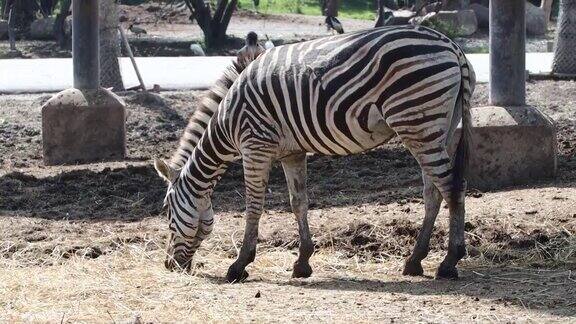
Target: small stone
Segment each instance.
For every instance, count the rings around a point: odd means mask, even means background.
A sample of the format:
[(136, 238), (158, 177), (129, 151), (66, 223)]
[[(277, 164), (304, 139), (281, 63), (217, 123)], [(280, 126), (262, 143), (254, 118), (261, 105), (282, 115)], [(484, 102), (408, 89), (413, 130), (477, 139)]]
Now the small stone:
[(530, 215), (536, 214), (539, 212), (536, 210), (529, 210), (525, 212), (525, 214)]
[(261, 292), (258, 290), (254, 297), (256, 298), (260, 298), (261, 296)]

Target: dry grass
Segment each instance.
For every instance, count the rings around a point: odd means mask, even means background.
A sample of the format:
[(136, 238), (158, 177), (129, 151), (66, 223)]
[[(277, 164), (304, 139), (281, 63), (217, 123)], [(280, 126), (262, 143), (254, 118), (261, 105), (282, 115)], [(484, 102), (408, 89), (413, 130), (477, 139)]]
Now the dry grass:
[[(522, 269), (509, 269), (500, 273), (488, 268), (465, 271), (465, 279), (457, 282), (436, 282), (425, 278), (407, 279), (397, 275), (401, 264), (399, 259), (385, 263), (359, 262), (357, 258), (348, 258), (340, 253), (319, 253), (314, 256), (315, 276), (307, 280), (289, 280), (289, 270), (294, 257), (286, 251), (269, 251), (261, 254), (253, 267), (252, 280), (242, 285), (226, 284), (220, 278), (231, 260), (219, 255), (201, 256), (202, 267), (193, 275), (166, 272), (161, 265), (161, 251), (147, 251), (138, 245), (127, 244), (114, 253), (93, 260), (75, 257), (61, 265), (42, 268), (22, 268), (4, 259), (0, 287), (4, 292), (0, 300), (3, 320), (16, 321), (54, 322), (62, 319), (71, 322), (123, 322), (139, 317), (145, 321), (161, 322), (186, 321), (230, 322), (291, 320), (354, 321), (369, 321), (386, 319), (440, 321), (453, 321), (458, 319), (515, 321), (566, 320), (567, 311), (575, 302), (557, 296), (561, 287), (575, 283), (576, 275), (568, 271), (538, 271)], [(504, 300), (498, 291), (512, 286), (527, 294)], [(552, 306), (559, 307), (560, 314), (539, 311), (538, 306)], [(427, 271), (440, 257), (434, 254), (427, 264)], [(459, 305), (475, 305), (463, 315)], [(261, 292), (261, 298), (255, 298), (256, 292)]]
[[(408, 278), (400, 275), (403, 257), (415, 238), (413, 231), (422, 208), (420, 201), (311, 210), (310, 218), (318, 249), (312, 259), (313, 277), (305, 280), (290, 280), (292, 263), (295, 258), (295, 230), (291, 214), (284, 211), (270, 211), (263, 217), (260, 249), (255, 264), (250, 267), (250, 279), (244, 284), (227, 284), (223, 277), (232, 261), (241, 237), (241, 219), (236, 212), (222, 212), (214, 235), (198, 253), (193, 274), (167, 272), (162, 266), (165, 225), (161, 219), (150, 218), (137, 222), (115, 221), (74, 221), (8, 217), (0, 218), (0, 235), (5, 238), (0, 260), (0, 320), (44, 322), (123, 322), (136, 320), (157, 322), (190, 321), (216, 322), (279, 321), (369, 322), (386, 320), (447, 322), (464, 321), (533, 322), (550, 321), (565, 322), (576, 321), (576, 286), (574, 220), (558, 221), (572, 216), (561, 211), (574, 207), (574, 200), (562, 200), (543, 205), (549, 196), (560, 195), (555, 187), (486, 194), (480, 198), (469, 198), (469, 222), (467, 233), (472, 253), (461, 264), (462, 279), (457, 281), (436, 281), (430, 278)], [(424, 264), (426, 273), (431, 276), (444, 254), (446, 220), (442, 211), (433, 241), (433, 251)], [(540, 196), (537, 218), (528, 213), (534, 202), (529, 197)], [(491, 218), (492, 210), (504, 215), (513, 208), (519, 213)], [(353, 213), (365, 223), (346, 218)], [(568, 188), (561, 195), (574, 194), (574, 189)], [(521, 202), (511, 199), (511, 195), (524, 198)]]

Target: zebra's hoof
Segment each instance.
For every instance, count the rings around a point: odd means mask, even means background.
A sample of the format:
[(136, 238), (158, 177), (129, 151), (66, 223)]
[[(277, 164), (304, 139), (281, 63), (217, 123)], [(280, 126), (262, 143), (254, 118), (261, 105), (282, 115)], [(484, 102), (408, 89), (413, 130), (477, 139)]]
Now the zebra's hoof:
[(230, 283), (237, 283), (245, 281), (248, 277), (249, 276), (248, 272), (243, 269), (245, 268), (239, 268), (234, 265), (236, 264), (233, 264), (233, 265), (229, 267), (226, 277), (227, 281)]
[(409, 259), (407, 259), (404, 266), (403, 275), (414, 276), (422, 276), (424, 273), (423, 269), (421, 265), (421, 262), (417, 261), (413, 261)]
[(301, 263), (297, 261), (294, 264), (293, 269), (292, 278), (307, 278), (311, 276), (313, 272), (313, 271), (309, 263)]
[(447, 266), (442, 263), (437, 270), (435, 278), (439, 280), (443, 279), (454, 280), (458, 279), (458, 271), (456, 267), (454, 266)]

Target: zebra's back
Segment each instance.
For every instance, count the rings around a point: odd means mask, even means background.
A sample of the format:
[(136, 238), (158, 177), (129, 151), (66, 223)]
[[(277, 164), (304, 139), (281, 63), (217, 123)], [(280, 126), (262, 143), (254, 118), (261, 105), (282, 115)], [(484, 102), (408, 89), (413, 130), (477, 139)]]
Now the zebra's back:
[[(267, 136), (278, 139), (287, 149), (302, 150), (315, 153), (344, 155), (363, 151), (385, 142), (396, 133), (404, 131), (408, 127), (413, 132), (419, 125), (426, 126), (426, 119), (434, 119), (434, 123), (443, 128), (452, 121), (452, 111), (441, 111), (446, 105), (454, 107), (454, 101), (459, 90), (462, 77), (462, 52), (452, 41), (437, 32), (421, 27), (403, 26), (381, 28), (278, 47), (267, 52), (251, 64), (235, 84), (227, 97), (227, 102), (224, 106), (233, 116), (246, 115), (253, 123), (271, 126), (272, 130)], [(437, 130), (430, 127), (418, 134), (409, 133), (405, 136), (426, 137)]]

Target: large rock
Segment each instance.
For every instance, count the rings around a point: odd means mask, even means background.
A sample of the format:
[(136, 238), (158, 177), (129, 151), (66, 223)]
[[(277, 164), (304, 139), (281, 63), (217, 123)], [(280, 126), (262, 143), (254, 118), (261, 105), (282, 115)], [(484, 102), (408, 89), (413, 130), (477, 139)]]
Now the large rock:
[(0, 40), (3, 40), (8, 39), (8, 28), (9, 30), (8, 22), (4, 20), (0, 20)]
[(474, 4), (470, 4), (469, 9), (473, 11), (475, 13), (479, 29), (480, 28), (488, 28), (489, 26), (489, 8), (480, 4), (476, 3), (472, 3)]
[(527, 34), (536, 36), (540, 36), (545, 34), (547, 30), (547, 23), (545, 15), (544, 10), (534, 5), (529, 2), (526, 2), (526, 30)]
[(42, 40), (53, 39), (54, 37), (53, 27), (54, 27), (55, 18), (51, 17), (47, 17), (49, 18), (45, 18), (34, 20), (30, 26), (30, 30), (29, 35), (31, 39)]
[(126, 157), (126, 131), (125, 122), (126, 118), (125, 105), (123, 100), (107, 89), (93, 90), (81, 90), (72, 88), (63, 91), (53, 96), (42, 108), (42, 132), (44, 161), (46, 165), (53, 165), (95, 162), (106, 160), (119, 160)]
[(458, 29), (456, 34), (463, 36), (469, 36), (475, 33), (478, 27), (478, 23), (474, 11), (470, 10), (461, 10), (457, 11), (441, 11), (437, 13), (434, 17), (435, 20), (441, 21), (453, 26)]
[(477, 31), (478, 25), (475, 13), (471, 10), (460, 10), (458, 11), (441, 11), (437, 13), (430, 13), (422, 17), (416, 17), (409, 21), (413, 24), (418, 24), (432, 27), (438, 29), (438, 30), (447, 34), (454, 34), (458, 36), (469, 36), (473, 34)]

